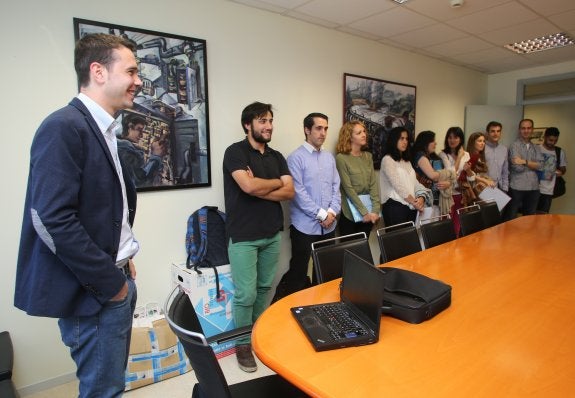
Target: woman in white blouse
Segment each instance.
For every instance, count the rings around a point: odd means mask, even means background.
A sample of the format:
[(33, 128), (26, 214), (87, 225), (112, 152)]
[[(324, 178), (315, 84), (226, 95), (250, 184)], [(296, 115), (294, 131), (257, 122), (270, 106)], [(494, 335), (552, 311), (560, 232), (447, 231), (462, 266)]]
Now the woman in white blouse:
[(386, 143), (386, 154), (381, 161), (380, 174), (380, 195), (382, 206), (382, 211), (385, 227), (411, 221), (415, 222), (418, 211), (422, 211), (424, 207), (432, 205), (431, 192), (418, 182), (413, 168), (410, 161), (409, 146), (409, 132), (403, 127), (397, 127), (392, 129)]
[(454, 204), (450, 213), (454, 226), (456, 236), (459, 236), (460, 226), (459, 218), (456, 210), (462, 207), (462, 196), (457, 182), (464, 167), (470, 160), (470, 154), (464, 150), (464, 131), (459, 127), (450, 127), (447, 131), (445, 138), (443, 151), (439, 155), (446, 169), (452, 169), (455, 173), (455, 181), (452, 187), (452, 192)]

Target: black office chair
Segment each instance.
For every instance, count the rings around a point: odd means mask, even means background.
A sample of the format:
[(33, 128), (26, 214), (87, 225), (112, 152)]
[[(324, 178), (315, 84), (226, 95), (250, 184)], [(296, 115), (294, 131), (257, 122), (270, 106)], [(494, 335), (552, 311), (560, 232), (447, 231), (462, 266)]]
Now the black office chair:
[(367, 236), (363, 231), (359, 233), (351, 234), (324, 240), (312, 243), (312, 255), (315, 278), (317, 283), (324, 283), (342, 277), (343, 271), (343, 254), (345, 250), (349, 250), (363, 259), (373, 264), (373, 260)]
[(485, 227), (480, 207), (478, 203), (458, 209), (457, 211), (460, 221), (460, 230), (461, 236), (466, 236), (479, 231), (483, 230)]
[(2, 331), (0, 334), (0, 397), (5, 398), (18, 398), (19, 395), (12, 381), (13, 359), (13, 347), (10, 335), (8, 331)]
[(424, 242), (425, 248), (430, 248), (456, 239), (456, 236), (452, 220), (449, 214), (436, 216), (420, 222), (420, 231)]
[(248, 398), (259, 397), (289, 398), (294, 397), (307, 397), (307, 395), (281, 377), (276, 374), (246, 381), (232, 385), (228, 385), (222, 370), (210, 344), (214, 342), (220, 343), (236, 339), (245, 335), (251, 333), (251, 326), (240, 328), (209, 337), (204, 335), (199, 321), (192, 304), (187, 295), (176, 286), (165, 302), (165, 312), (166, 318), (171, 328), (182, 344), (198, 381), (193, 388), (192, 398), (221, 398), (244, 397)]
[(479, 204), (481, 210), (482, 216), (484, 223), (484, 227), (487, 228), (500, 224), (502, 222), (502, 218), (497, 203), (493, 200), (489, 200), (485, 201), (476, 202)]
[(378, 229), (377, 234), (378, 242), (380, 247), (382, 264), (420, 251), (423, 250), (422, 249), (418, 233), (414, 223), (411, 221), (402, 223)]

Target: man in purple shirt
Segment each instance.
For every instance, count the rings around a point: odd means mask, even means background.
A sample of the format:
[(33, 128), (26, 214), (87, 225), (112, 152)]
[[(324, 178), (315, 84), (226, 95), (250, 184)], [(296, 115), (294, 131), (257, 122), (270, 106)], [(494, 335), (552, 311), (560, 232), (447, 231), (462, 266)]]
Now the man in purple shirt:
[(327, 136), (328, 124), (328, 117), (320, 113), (311, 113), (303, 120), (304, 128), (305, 142), (287, 157), (287, 161), (290, 172), (292, 176), (295, 190), (295, 197), (290, 203), (290, 212), (291, 220), (290, 233), (292, 252), (289, 269), (283, 276), (276, 291), (274, 301), (310, 285), (309, 279), (307, 275), (312, 242), (335, 237), (336, 217), (341, 208), (341, 196), (339, 191), (340, 181), (333, 155), (329, 152), (322, 150), (322, 146)]

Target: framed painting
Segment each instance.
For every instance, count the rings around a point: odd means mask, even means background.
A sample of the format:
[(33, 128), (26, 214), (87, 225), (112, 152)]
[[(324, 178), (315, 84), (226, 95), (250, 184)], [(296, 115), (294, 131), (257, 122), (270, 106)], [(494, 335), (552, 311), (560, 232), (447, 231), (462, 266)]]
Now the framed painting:
[(530, 140), (533, 144), (540, 145), (543, 143), (545, 130), (548, 128), (544, 127), (534, 127), (532, 133), (530, 137)]
[(135, 53), (143, 86), (135, 98), (133, 108), (122, 111), (117, 117), (120, 127), (116, 133), (118, 141), (118, 153), (139, 191), (211, 186), (209, 121), (206, 44), (205, 40), (101, 22), (73, 18), (76, 41), (87, 34), (104, 33), (123, 36), (134, 43), (136, 48)]
[(375, 169), (379, 169), (384, 152), (388, 134), (393, 127), (403, 126), (408, 130), (411, 144), (414, 140), (415, 129), (416, 86), (344, 73), (344, 104), (343, 109), (344, 121), (359, 120), (365, 124), (368, 136), (368, 149), (372, 154)]

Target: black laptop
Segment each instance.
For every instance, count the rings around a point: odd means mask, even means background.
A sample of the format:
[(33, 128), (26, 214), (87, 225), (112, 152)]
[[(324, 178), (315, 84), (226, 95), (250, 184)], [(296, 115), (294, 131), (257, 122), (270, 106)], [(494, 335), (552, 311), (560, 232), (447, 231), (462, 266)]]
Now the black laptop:
[(341, 301), (337, 302), (303, 306), (291, 308), (291, 312), (310, 341), (316, 351), (321, 351), (370, 344), (377, 342), (379, 338), (381, 315), (381, 305), (383, 298), (384, 273), (365, 260), (346, 249), (344, 257), (343, 280), (341, 290)]

